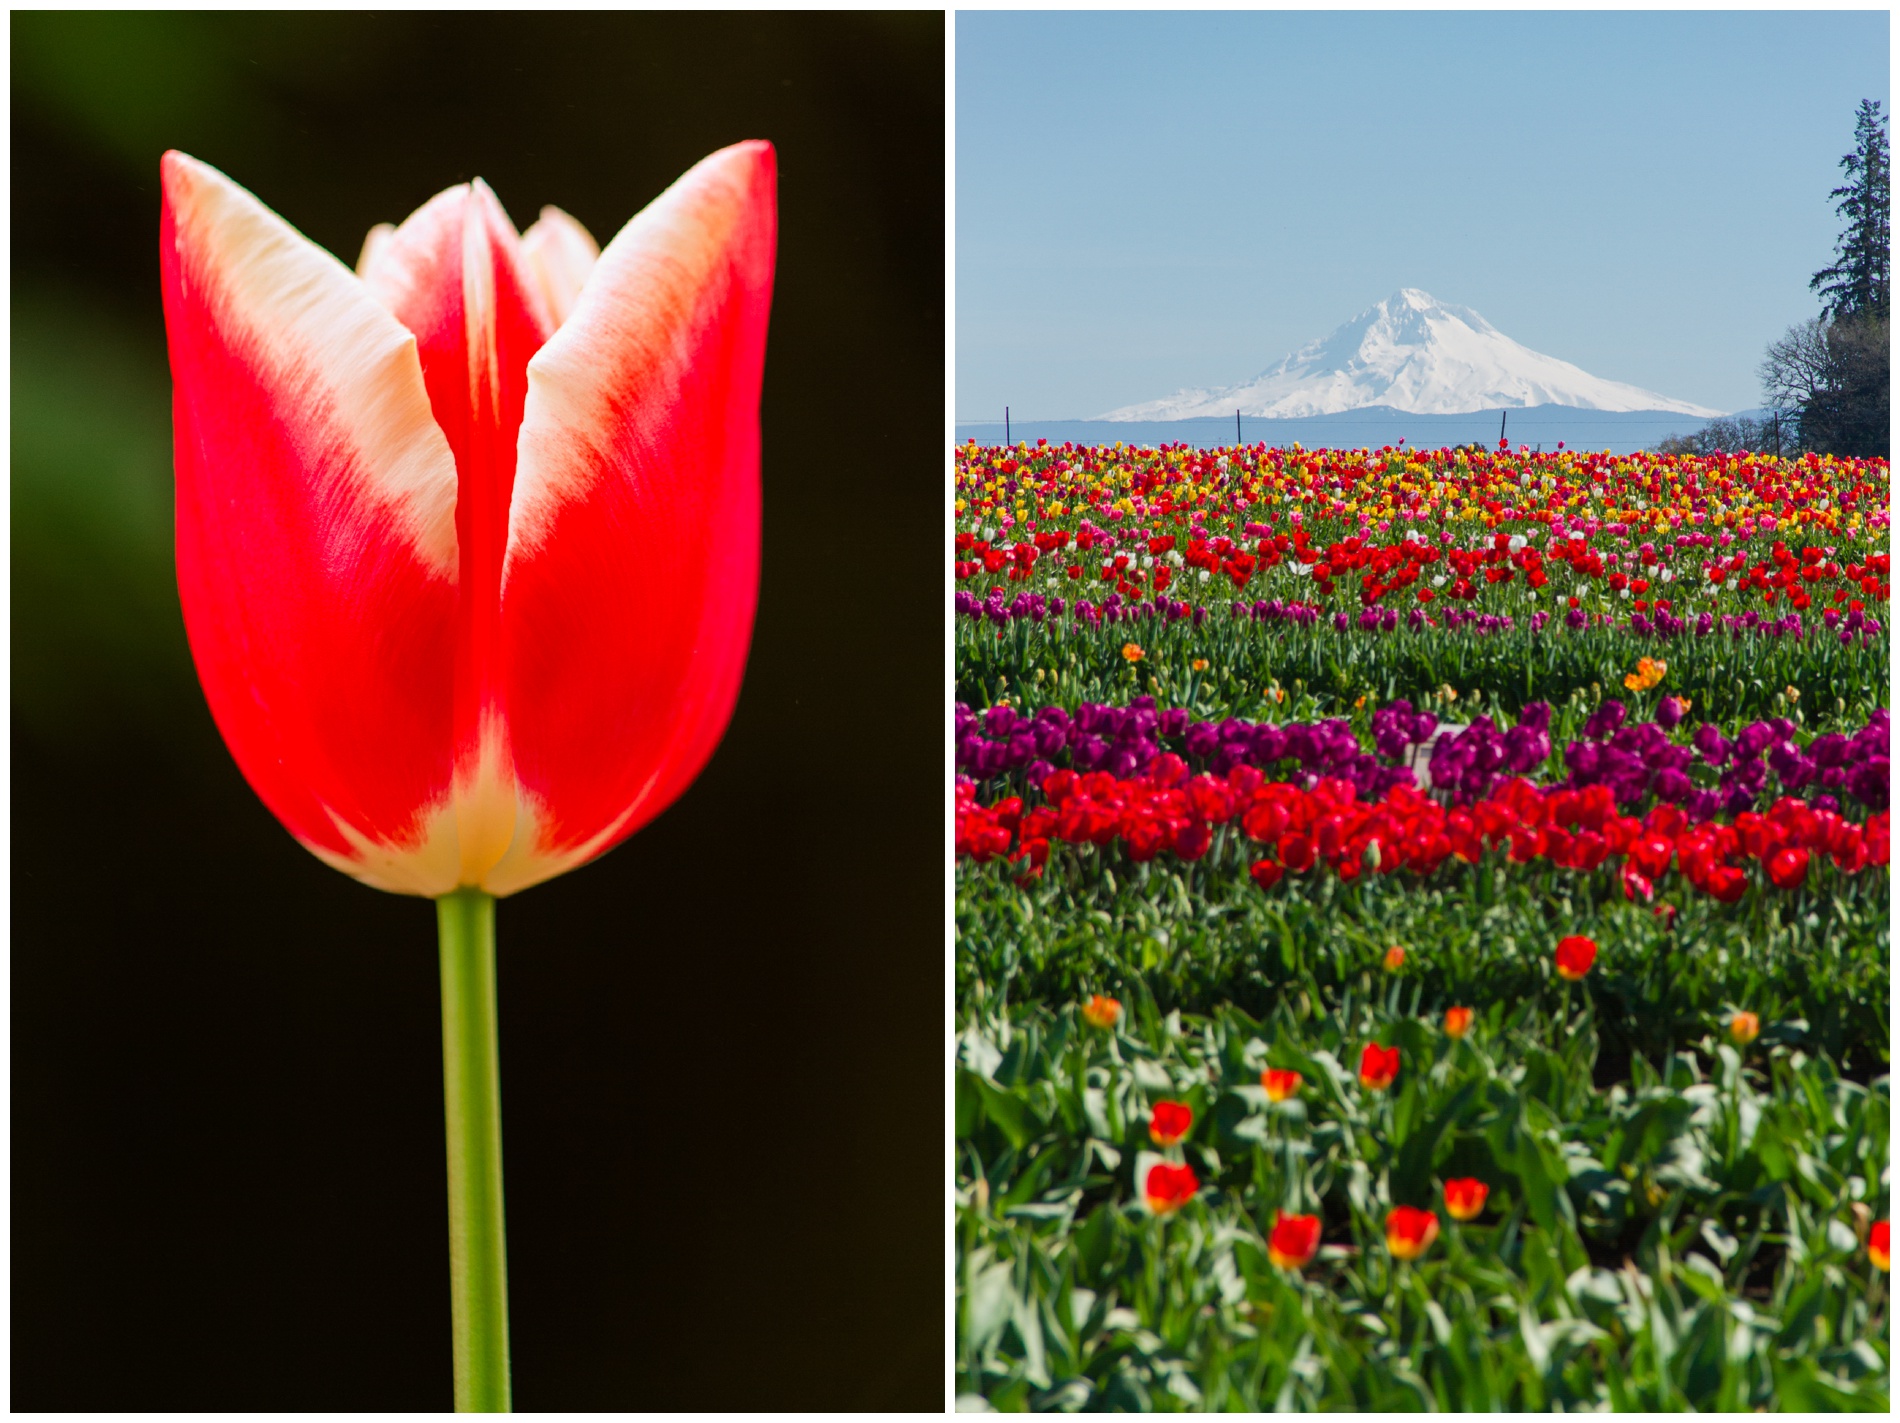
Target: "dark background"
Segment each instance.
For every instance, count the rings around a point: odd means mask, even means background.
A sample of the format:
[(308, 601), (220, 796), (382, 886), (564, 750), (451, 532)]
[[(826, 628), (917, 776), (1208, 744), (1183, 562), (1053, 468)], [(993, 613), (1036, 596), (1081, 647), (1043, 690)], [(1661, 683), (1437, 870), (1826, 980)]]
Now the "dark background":
[(523, 227), (549, 202), (575, 214), (602, 242), (700, 156), (743, 137), (771, 138), (780, 153), (781, 244), (764, 395), (764, 578), (747, 682), (721, 750), (682, 801), (605, 859), (499, 907), (502, 1054), (515, 1400), (523, 1409), (938, 1408), (943, 1404), (941, 582), (943, 327), (943, 21), (941, 15), (205, 15), (139, 13), (12, 16), (12, 1406), (23, 1410), (447, 1409), (451, 1399), (439, 1014), (432, 905), (359, 886), (301, 850), (253, 797), (221, 745), (192, 674), (172, 584), (168, 388), (157, 269), (159, 153), (177, 146), (217, 166), (352, 265), (366, 231), (479, 174)]

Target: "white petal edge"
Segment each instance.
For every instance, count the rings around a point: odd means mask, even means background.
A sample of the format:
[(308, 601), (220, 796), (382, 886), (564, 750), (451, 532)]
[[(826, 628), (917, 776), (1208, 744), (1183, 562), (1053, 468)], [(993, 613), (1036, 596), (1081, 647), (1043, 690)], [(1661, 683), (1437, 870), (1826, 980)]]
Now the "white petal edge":
[(561, 209), (546, 205), (537, 220), (522, 236), (522, 246), (529, 267), (557, 330), (572, 311), (584, 285), (600, 257), (599, 245), (585, 227)]
[(403, 527), (424, 566), (453, 583), (457, 578), (456, 471), (452, 452), (431, 411), (414, 337), (374, 299), (354, 273), (217, 170), (175, 151), (164, 158), (166, 184), (180, 246), (184, 279), (207, 283), (206, 295), (227, 340), (242, 339), (245, 357), (266, 370), (272, 390), (286, 395), (287, 415), (322, 420), (325, 434), (352, 446), (364, 481), (356, 490), (382, 503)]

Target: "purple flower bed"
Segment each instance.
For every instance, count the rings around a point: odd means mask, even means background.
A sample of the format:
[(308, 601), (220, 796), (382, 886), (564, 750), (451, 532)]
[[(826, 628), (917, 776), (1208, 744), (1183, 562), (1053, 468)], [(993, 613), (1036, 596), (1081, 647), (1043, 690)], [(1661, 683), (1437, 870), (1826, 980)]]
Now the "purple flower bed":
[[(1362, 749), (1347, 720), (1331, 719), (1312, 724), (1256, 723), (1234, 718), (1217, 723), (1191, 720), (1187, 709), (1156, 710), (1154, 699), (1143, 695), (1124, 708), (1086, 702), (1071, 713), (1051, 705), (1027, 719), (1008, 706), (991, 707), (979, 717), (964, 703), (956, 704), (956, 770), (980, 781), (1020, 771), (1029, 785), (1038, 785), (1061, 763), (1078, 772), (1103, 770), (1123, 779), (1145, 773), (1157, 757), (1171, 749), (1187, 756), (1197, 767), (1221, 775), (1244, 763), (1267, 769), (1293, 760), (1304, 774), (1349, 780), (1367, 798), (1383, 797), (1393, 786), (1414, 781), (1410, 769), (1387, 764)], [(1436, 721), (1428, 719), (1423, 734), (1428, 737)]]
[[(1890, 794), (1890, 715), (1878, 708), (1853, 736), (1829, 733), (1798, 744), (1795, 724), (1784, 718), (1752, 722), (1730, 741), (1714, 723), (1701, 723), (1686, 744), (1671, 739), (1684, 720), (1680, 701), (1665, 697), (1656, 722), (1627, 724), (1627, 707), (1615, 700), (1603, 702), (1564, 750), (1562, 778), (1551, 768), (1550, 706), (1529, 703), (1515, 726), (1501, 730), (1485, 716), (1433, 742), (1427, 764), (1431, 789), (1460, 804), (1481, 800), (1514, 775), (1577, 788), (1605, 784), (1626, 808), (1652, 799), (1677, 804), (1698, 821), (1754, 808), (1766, 796), (1795, 795), (1822, 809), (1839, 810), (1842, 793), (1871, 810), (1886, 810)], [(1123, 779), (1145, 773), (1158, 756), (1172, 750), (1196, 768), (1221, 776), (1243, 763), (1281, 776), (1332, 777), (1349, 781), (1368, 800), (1418, 780), (1405, 762), (1438, 731), (1437, 717), (1401, 700), (1373, 712), (1371, 753), (1364, 749), (1346, 719), (1284, 725), (1231, 718), (1221, 722), (1193, 721), (1186, 709), (1159, 710), (1146, 695), (1121, 708), (1087, 702), (1071, 712), (1048, 705), (1029, 718), (1004, 705), (978, 715), (961, 702), (955, 708), (956, 771), (980, 781), (1021, 774), (1026, 785), (1037, 785), (1061, 764), (1079, 772), (1103, 770)], [(1720, 773), (1718, 785), (1697, 785), (1696, 763)]]

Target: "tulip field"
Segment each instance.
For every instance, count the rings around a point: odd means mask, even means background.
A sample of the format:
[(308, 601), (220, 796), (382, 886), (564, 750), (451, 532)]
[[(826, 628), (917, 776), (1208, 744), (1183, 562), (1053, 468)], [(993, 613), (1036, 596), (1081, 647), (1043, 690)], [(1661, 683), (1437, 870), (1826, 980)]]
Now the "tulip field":
[(1889, 1406), (1890, 822), (1890, 474), (1886, 461), (1495, 450), (969, 446), (954, 460), (956, 1393), (960, 1410), (1507, 1409), (1885, 1409)]

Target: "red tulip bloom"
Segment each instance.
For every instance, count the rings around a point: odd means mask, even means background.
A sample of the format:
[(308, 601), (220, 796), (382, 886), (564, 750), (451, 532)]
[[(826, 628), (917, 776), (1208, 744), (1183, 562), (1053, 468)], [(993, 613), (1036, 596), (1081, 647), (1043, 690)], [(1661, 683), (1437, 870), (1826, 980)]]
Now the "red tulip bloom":
[(1885, 1219), (1872, 1225), (1868, 1242), (1869, 1259), (1883, 1272), (1890, 1272), (1890, 1222)]
[(1804, 883), (1808, 873), (1810, 854), (1806, 848), (1790, 847), (1776, 851), (1767, 859), (1766, 870), (1769, 878), (1776, 888), (1783, 890), (1794, 890)]
[(1732, 865), (1718, 863), (1708, 868), (1701, 887), (1715, 898), (1724, 903), (1736, 903), (1746, 892), (1748, 880), (1744, 871)]
[(1386, 950), (1382, 964), (1387, 972), (1397, 972), (1402, 969), (1408, 952), (1401, 946), (1394, 945)]
[(1164, 1100), (1154, 1103), (1149, 1129), (1151, 1138), (1157, 1146), (1172, 1147), (1186, 1136), (1192, 1124), (1192, 1109), (1185, 1104), (1175, 1101)]
[(1302, 1074), (1297, 1071), (1271, 1068), (1263, 1071), (1261, 1077), (1262, 1085), (1270, 1101), (1276, 1103), (1285, 1101), (1297, 1095), (1303, 1084)]
[(1144, 1186), (1144, 1192), (1148, 1208), (1157, 1215), (1165, 1215), (1179, 1208), (1192, 1198), (1198, 1189), (1198, 1177), (1189, 1165), (1160, 1162), (1151, 1167)]
[(1310, 1262), (1316, 1253), (1320, 1243), (1321, 1223), (1317, 1215), (1290, 1215), (1277, 1211), (1268, 1242), (1270, 1261), (1280, 1268), (1297, 1271)]
[(720, 739), (740, 688), (756, 598), (760, 528), (758, 409), (776, 241), (775, 156), (768, 143), (726, 148), (698, 164), (599, 252), (581, 226), (552, 208), (523, 236), (480, 181), (440, 193), (399, 227), (376, 229), (354, 274), (218, 172), (175, 151), (163, 159), (162, 286), (174, 387), (177, 567), (185, 626), (212, 714), (246, 779), (293, 836), (326, 862), (380, 889), (437, 897), (466, 886), (506, 895), (587, 862), (652, 819), (688, 786)]
[(1384, 1090), (1392, 1084), (1400, 1070), (1400, 1050), (1397, 1046), (1386, 1048), (1373, 1044), (1367, 1044), (1363, 1050), (1359, 1073), (1361, 1084), (1371, 1090)]
[(1438, 1235), (1439, 1225), (1435, 1213), (1408, 1206), (1398, 1206), (1388, 1213), (1386, 1224), (1388, 1251), (1397, 1259), (1409, 1261), (1419, 1258), (1428, 1250)]
[(1443, 1192), (1447, 1210), (1454, 1220), (1471, 1221), (1483, 1212), (1488, 1193), (1488, 1184), (1473, 1178), (1457, 1178), (1448, 1180), (1444, 1183)]
[(1555, 953), (1556, 970), (1561, 977), (1571, 981), (1581, 980), (1590, 972), (1598, 952), (1596, 943), (1588, 937), (1572, 935), (1563, 939), (1558, 943)]
[(1310, 869), (1318, 857), (1312, 838), (1302, 833), (1289, 833), (1280, 840), (1278, 850), (1280, 863), (1288, 870), (1299, 873)]

